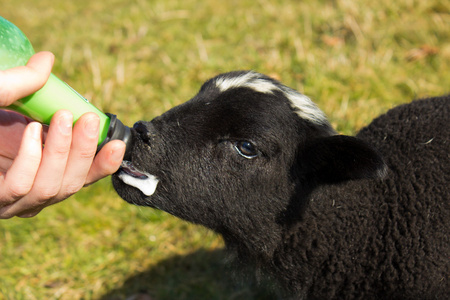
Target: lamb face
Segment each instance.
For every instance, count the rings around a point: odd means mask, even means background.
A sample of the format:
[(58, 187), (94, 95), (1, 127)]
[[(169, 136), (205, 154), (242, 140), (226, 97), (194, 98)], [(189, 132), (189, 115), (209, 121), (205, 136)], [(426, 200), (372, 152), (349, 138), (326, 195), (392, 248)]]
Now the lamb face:
[[(309, 136), (326, 136), (334, 133), (320, 110), (307, 98), (262, 75), (251, 72), (236, 72), (218, 76), (205, 83), (198, 94), (191, 100), (168, 111), (150, 122), (136, 122), (133, 132), (134, 145), (131, 162), (127, 162), (113, 177), (113, 183), (120, 196), (130, 203), (154, 207), (195, 223), (200, 223), (214, 229), (226, 227), (228, 213), (239, 216), (243, 226), (252, 224), (251, 215), (265, 215), (270, 218), (285, 207), (293, 188), (291, 180), (290, 167), (295, 159), (297, 144), (307, 140)], [(295, 97), (303, 101), (304, 109), (292, 107), (301, 104), (291, 102)], [(306, 121), (299, 117), (299, 113), (311, 118)]]
[[(163, 210), (188, 221), (201, 224), (222, 233), (226, 239), (240, 238), (252, 244), (252, 237), (257, 235), (262, 247), (268, 247), (267, 241), (261, 241), (261, 233), (268, 232), (276, 236), (277, 229), (273, 227), (285, 213), (295, 196), (314, 181), (305, 180), (314, 172), (323, 170), (323, 158), (314, 159), (319, 152), (306, 146), (336, 135), (324, 115), (308, 98), (263, 75), (251, 72), (234, 72), (221, 75), (206, 82), (196, 96), (189, 101), (168, 111), (150, 122), (136, 122), (133, 132), (134, 144), (130, 162), (125, 162), (122, 167), (113, 177), (113, 184), (120, 196), (130, 203), (147, 206)], [(309, 162), (298, 158), (299, 153), (305, 153), (305, 157)], [(320, 149), (328, 149), (319, 142)], [(273, 236), (267, 239), (276, 242)], [(311, 163), (318, 164), (311, 168)]]

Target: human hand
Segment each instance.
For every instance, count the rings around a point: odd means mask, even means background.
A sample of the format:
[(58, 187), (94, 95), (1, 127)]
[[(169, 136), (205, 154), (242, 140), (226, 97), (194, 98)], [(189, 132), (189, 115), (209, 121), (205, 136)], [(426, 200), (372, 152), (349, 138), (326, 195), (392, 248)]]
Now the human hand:
[[(35, 122), (17, 113), (0, 110), (0, 218), (10, 218), (14, 216), (25, 217), (33, 217), (44, 208), (67, 198), (78, 191), (85, 185), (92, 183), (115, 172), (119, 167), (125, 151), (125, 143), (116, 140), (108, 143), (95, 155), (97, 147), (99, 119), (95, 113), (87, 113), (78, 120), (72, 130), (73, 119), (71, 112), (62, 110), (56, 113), (52, 119), (50, 126), (43, 129), (41, 124)], [(3, 106), (13, 102), (14, 98), (20, 98), (39, 89), (46, 72), (40, 72), (42, 66), (32, 70), (28, 69), (28, 63), (26, 67), (19, 67), (20, 70), (11, 70), (5, 71), (9, 76), (0, 75), (0, 80), (6, 79), (11, 85), (0, 85), (0, 99)], [(46, 60), (38, 57), (36, 64), (51, 64), (54, 60)], [(24, 73), (38, 72), (32, 75)], [(6, 91), (10, 87), (15, 91)]]

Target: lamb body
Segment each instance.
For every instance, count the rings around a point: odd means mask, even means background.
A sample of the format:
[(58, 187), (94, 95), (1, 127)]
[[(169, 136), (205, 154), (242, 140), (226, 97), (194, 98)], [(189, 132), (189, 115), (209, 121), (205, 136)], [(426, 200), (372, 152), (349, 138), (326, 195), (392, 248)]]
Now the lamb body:
[[(449, 188), (450, 97), (440, 97), (416, 101), (393, 109), (378, 118), (359, 132), (356, 138), (336, 135), (323, 114), (308, 98), (263, 75), (251, 72), (233, 72), (215, 77), (204, 84), (198, 95), (149, 122), (136, 122), (133, 133), (134, 145), (130, 161), (112, 177), (116, 190), (127, 202), (157, 208), (194, 223), (201, 224), (221, 234), (228, 248), (241, 263), (250, 264), (277, 279), (283, 287), (297, 299), (447, 299), (449, 292), (449, 229), (450, 225)], [(150, 173), (152, 177), (155, 193), (144, 195), (140, 184), (148, 184)]]
[(450, 251), (449, 236), (450, 221), (449, 206), (449, 179), (450, 166), (449, 155), (450, 129), (449, 124), (450, 108), (450, 97), (419, 100), (396, 108), (378, 118), (358, 133), (357, 137), (376, 147), (384, 158), (388, 167), (387, 175), (380, 179), (369, 179), (322, 186), (312, 192), (302, 220), (285, 232), (282, 240), (291, 242), (277, 252), (274, 267), (288, 264), (309, 267), (300, 269), (302, 273), (298, 274), (293, 270), (286, 273), (281, 266), (278, 272), (294, 287), (299, 286), (298, 277), (310, 278), (311, 285), (305, 298), (330, 299), (334, 298), (341, 299), (353, 298), (366, 299), (448, 299), (450, 292), (448, 284)]

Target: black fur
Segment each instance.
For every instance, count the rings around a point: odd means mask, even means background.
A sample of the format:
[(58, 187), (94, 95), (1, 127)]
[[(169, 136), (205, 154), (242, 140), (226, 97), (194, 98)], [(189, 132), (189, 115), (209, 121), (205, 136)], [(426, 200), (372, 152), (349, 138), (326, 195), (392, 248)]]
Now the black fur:
[[(276, 278), (286, 290), (299, 299), (446, 299), (449, 291), (449, 229), (450, 225), (449, 190), (450, 97), (426, 99), (400, 106), (375, 120), (355, 137), (336, 135), (327, 121), (302, 118), (299, 112), (303, 107), (293, 106), (284, 86), (258, 73), (257, 83), (275, 86), (271, 92), (261, 92), (243, 82), (224, 90), (218, 89), (217, 80), (238, 77), (248, 73), (234, 72), (219, 76), (207, 82), (193, 99), (168, 111), (150, 122), (139, 122), (134, 125), (132, 163), (136, 169), (157, 176), (159, 182), (155, 193), (147, 198), (140, 190), (123, 183), (119, 176), (123, 170), (113, 176), (113, 183), (119, 195), (129, 202), (161, 209), (188, 221), (203, 225), (223, 235), (228, 248), (235, 253), (239, 261), (250, 264)], [(251, 143), (255, 148), (243, 147), (243, 142)]]

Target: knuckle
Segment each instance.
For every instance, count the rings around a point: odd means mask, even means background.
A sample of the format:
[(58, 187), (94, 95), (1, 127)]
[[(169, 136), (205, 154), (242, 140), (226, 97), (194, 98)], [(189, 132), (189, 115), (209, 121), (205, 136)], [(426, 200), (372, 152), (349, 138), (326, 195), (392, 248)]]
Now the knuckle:
[(14, 215), (6, 212), (7, 213), (0, 213), (0, 219), (12, 219), (10, 218), (14, 217)]
[(59, 198), (65, 199), (69, 197), (79, 191), (83, 186), (83, 184), (73, 183), (64, 187), (61, 192)]
[(23, 184), (11, 184), (13, 185), (9, 186), (8, 193), (10, 199), (12, 199), (12, 202), (23, 197), (29, 193), (31, 189), (31, 186)]
[(59, 191), (59, 187), (45, 187), (40, 190), (40, 198), (43, 199), (39, 202), (47, 202), (47, 200), (55, 198), (58, 195)]
[(9, 195), (8, 198), (2, 199), (1, 200), (0, 205), (0, 209), (4, 207), (6, 207), (16, 202), (18, 200), (16, 199), (15, 199)]
[(96, 149), (87, 149), (79, 152), (79, 157), (84, 160), (92, 160), (94, 158)]
[(30, 207), (30, 209), (34, 209), (41, 206), (47, 206), (50, 200), (54, 198), (45, 198), (41, 196), (33, 201), (32, 207)]
[(7, 206), (0, 209), (0, 219), (9, 219), (15, 216), (16, 215), (11, 207)]
[[(34, 151), (33, 151), (26, 153), (26, 158), (23, 159), (27, 161), (30, 169), (40, 165), (42, 157), (41, 158), (41, 153), (38, 153)], [(23, 175), (29, 177), (33, 176), (34, 178), (35, 173), (31, 173), (31, 171), (27, 170), (26, 172), (25, 170)], [(33, 172), (35, 172), (34, 169)]]
[(30, 218), (36, 216), (41, 210), (40, 209), (30, 212), (26, 212), (22, 214), (17, 215), (18, 217), (23, 218)]
[(70, 151), (70, 148), (66, 146), (58, 146), (60, 147), (55, 147), (55, 148), (51, 150), (51, 155), (59, 156), (60, 157), (64, 157), (68, 155)]
[(0, 106), (8, 106), (15, 98), (15, 91), (12, 90), (7, 87), (0, 87)]

